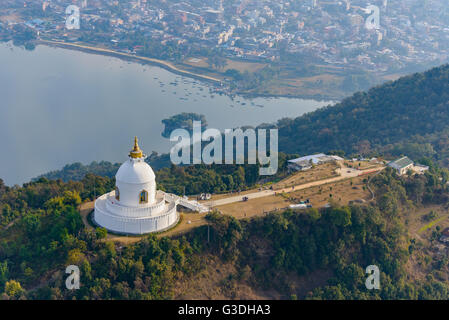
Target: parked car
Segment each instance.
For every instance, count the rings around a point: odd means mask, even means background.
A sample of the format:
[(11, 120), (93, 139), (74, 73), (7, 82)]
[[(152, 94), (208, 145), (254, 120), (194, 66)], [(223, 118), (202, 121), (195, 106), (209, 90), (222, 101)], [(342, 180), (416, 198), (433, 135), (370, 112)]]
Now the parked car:
[(304, 204), (293, 204), (289, 206), (289, 208), (294, 209), (305, 209), (308, 207)]

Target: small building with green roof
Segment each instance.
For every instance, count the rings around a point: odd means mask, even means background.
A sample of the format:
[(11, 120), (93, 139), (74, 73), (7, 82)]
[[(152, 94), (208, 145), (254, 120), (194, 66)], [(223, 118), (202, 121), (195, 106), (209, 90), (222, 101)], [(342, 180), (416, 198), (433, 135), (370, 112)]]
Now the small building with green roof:
[(414, 166), (414, 162), (406, 156), (399, 159), (393, 161), (388, 164), (388, 166), (389, 166), (396, 170), (399, 175), (403, 175), (407, 173), (408, 170), (412, 170)]

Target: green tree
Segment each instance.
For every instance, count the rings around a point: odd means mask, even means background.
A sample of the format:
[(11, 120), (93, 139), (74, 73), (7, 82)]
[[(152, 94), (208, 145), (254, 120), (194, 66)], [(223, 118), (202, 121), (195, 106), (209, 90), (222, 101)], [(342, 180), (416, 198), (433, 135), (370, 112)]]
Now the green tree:
[(345, 227), (351, 225), (351, 212), (349, 208), (345, 207), (346, 208), (335, 208), (331, 210), (332, 219), (333, 223), (338, 226)]
[(107, 229), (102, 227), (97, 227), (96, 230), (96, 235), (97, 239), (105, 239), (107, 236)]
[(0, 289), (3, 289), (4, 284), (7, 282), (9, 275), (8, 265), (7, 261), (2, 261), (4, 262), (0, 262)]
[(18, 281), (14, 280), (9, 280), (11, 281), (7, 281), (5, 285), (5, 293), (11, 298), (15, 299), (19, 299), (24, 293), (24, 291), (21, 285)]

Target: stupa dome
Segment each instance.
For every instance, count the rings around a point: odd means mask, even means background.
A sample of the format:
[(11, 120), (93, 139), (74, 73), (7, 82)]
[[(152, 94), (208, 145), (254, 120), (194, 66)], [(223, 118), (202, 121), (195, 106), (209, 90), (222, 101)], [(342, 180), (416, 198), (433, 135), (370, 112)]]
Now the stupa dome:
[(151, 167), (145, 162), (143, 157), (141, 161), (130, 158), (122, 164), (116, 174), (116, 181), (119, 182), (134, 184), (138, 184), (147, 183), (155, 181), (155, 175)]

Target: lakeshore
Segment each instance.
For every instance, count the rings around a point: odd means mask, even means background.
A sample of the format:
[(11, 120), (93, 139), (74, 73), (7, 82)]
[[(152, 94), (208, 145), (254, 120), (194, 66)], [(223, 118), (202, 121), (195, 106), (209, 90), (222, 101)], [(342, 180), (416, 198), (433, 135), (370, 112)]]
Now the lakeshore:
[[(41, 45), (79, 51), (87, 53), (114, 57), (128, 61), (144, 64), (155, 65), (173, 73), (179, 75), (210, 83), (219, 88), (223, 88), (219, 92), (233, 96), (238, 95), (248, 99), (259, 98), (280, 98), (303, 99), (309, 99), (319, 101), (331, 101), (335, 102), (344, 98), (346, 94), (337, 90), (333, 89), (328, 86), (323, 86), (323, 88), (310, 88), (311, 84), (317, 82), (316, 78), (320, 78), (319, 81), (331, 83), (341, 81), (340, 77), (330, 74), (326, 74), (316, 77), (292, 79), (279, 79), (273, 84), (263, 88), (253, 89), (249, 91), (237, 90), (230, 93), (226, 88), (226, 83), (233, 80), (227, 78), (204, 67), (199, 68), (189, 64), (175, 64), (171, 62), (159, 59), (146, 57), (130, 53), (118, 51), (106, 48), (90, 46), (85, 44), (40, 39), (35, 41), (35, 45)], [(211, 74), (205, 74), (206, 71)]]
[(156, 65), (176, 74), (214, 83), (215, 84), (221, 85), (224, 79), (220, 79), (206, 75), (195, 73), (185, 70), (179, 68), (170, 62), (158, 59), (140, 56), (124, 52), (121, 52), (105, 48), (96, 47), (88, 46), (83, 44), (73, 43), (69, 43), (57, 41), (40, 39), (36, 41), (36, 44), (40, 44), (64, 48), (77, 50), (89, 53), (111, 56), (128, 60), (135, 62), (142, 62), (150, 64)]

